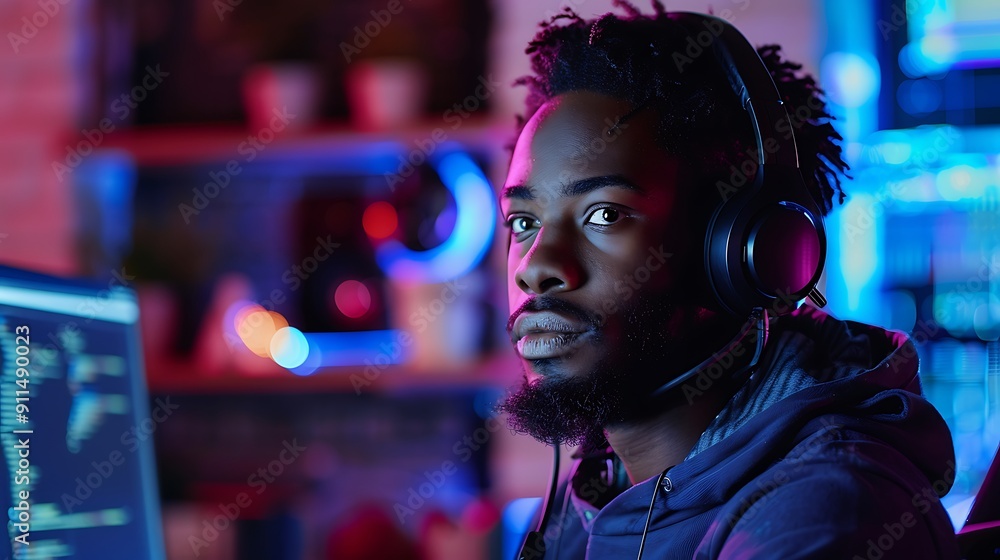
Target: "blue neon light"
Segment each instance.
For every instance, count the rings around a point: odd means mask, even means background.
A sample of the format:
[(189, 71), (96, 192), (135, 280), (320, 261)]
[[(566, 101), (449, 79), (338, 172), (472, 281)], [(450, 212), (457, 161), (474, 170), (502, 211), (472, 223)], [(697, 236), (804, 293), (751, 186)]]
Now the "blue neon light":
[[(300, 363), (287, 369), (298, 375), (310, 375), (320, 368), (327, 367), (369, 365), (379, 369), (395, 364), (403, 363), (409, 359), (412, 339), (403, 337), (404, 332), (399, 330), (377, 330), (373, 331), (314, 333), (303, 333), (308, 350)], [(403, 344), (405, 340), (409, 340), (411, 344)]]
[(432, 283), (443, 282), (465, 274), (477, 265), (486, 254), (490, 246), (496, 222), (497, 210), (490, 184), (481, 170), (467, 154), (461, 151), (454, 151), (438, 159), (433, 157), (431, 161), (445, 186), (452, 194), (456, 203), (456, 219), (455, 226), (450, 236), (438, 246), (424, 251), (415, 251), (406, 247), (397, 240), (390, 240), (376, 248), (376, 260), (388, 276), (397, 281)]
[(1000, 62), (1000, 5), (992, 0), (926, 0), (919, 2), (906, 2), (906, 11), (909, 42), (902, 50), (900, 56), (900, 67), (912, 77), (924, 76), (940, 73), (952, 68), (991, 67)]

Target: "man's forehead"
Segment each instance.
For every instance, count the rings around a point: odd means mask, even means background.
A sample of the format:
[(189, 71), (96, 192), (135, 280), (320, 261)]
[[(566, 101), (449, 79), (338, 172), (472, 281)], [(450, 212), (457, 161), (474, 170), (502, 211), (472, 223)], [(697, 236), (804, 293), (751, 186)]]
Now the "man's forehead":
[(585, 177), (617, 175), (631, 175), (648, 167), (650, 156), (663, 156), (656, 145), (654, 132), (655, 120), (648, 111), (635, 111), (629, 101), (590, 91), (577, 91), (558, 95), (542, 105), (526, 123), (515, 145), (504, 188), (519, 185), (541, 185), (561, 187)]
[[(574, 176), (591, 172), (590, 167), (600, 159), (609, 162), (620, 157), (618, 150), (608, 150), (610, 143), (619, 142), (628, 134), (631, 124), (622, 120), (631, 110), (630, 102), (590, 91), (576, 91), (561, 94), (544, 103), (526, 123), (516, 143), (505, 185), (525, 184), (534, 171), (539, 171), (539, 167), (546, 168), (549, 173), (556, 172), (563, 182)], [(638, 136), (641, 132), (637, 131), (629, 136)], [(554, 168), (552, 164), (559, 164), (559, 169)]]
[(587, 144), (597, 143), (609, 136), (625, 132), (629, 128), (620, 126), (623, 118), (631, 112), (632, 107), (629, 101), (589, 91), (574, 91), (558, 95), (542, 105), (529, 121), (521, 137), (526, 137), (534, 142), (543, 141), (562, 141), (571, 136), (576, 143)]

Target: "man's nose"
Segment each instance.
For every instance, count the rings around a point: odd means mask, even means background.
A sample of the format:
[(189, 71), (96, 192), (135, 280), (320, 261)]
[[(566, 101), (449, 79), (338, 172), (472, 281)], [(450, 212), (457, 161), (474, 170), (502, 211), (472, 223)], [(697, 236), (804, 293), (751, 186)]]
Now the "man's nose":
[(532, 246), (522, 259), (515, 273), (515, 281), (518, 287), (526, 293), (536, 295), (550, 293), (571, 291), (579, 287), (583, 279), (584, 272), (577, 256), (577, 251), (566, 235), (558, 232), (554, 229), (543, 226), (536, 235)]

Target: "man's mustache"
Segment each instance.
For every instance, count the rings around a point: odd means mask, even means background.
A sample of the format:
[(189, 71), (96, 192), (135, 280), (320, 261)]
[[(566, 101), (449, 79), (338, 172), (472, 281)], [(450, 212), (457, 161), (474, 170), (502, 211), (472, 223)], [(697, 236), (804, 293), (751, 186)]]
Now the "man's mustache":
[(570, 316), (596, 330), (603, 324), (600, 318), (575, 305), (553, 296), (541, 295), (527, 300), (516, 309), (510, 316), (505, 327), (509, 335), (512, 331), (515, 321), (523, 312), (550, 311), (561, 312)]

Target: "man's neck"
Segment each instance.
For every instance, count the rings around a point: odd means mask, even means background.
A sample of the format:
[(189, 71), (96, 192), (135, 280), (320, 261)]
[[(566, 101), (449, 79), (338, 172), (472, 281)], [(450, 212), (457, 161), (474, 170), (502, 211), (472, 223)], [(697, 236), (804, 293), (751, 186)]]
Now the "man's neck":
[[(658, 474), (668, 467), (681, 463), (733, 394), (742, 374), (734, 378), (724, 377), (704, 391), (699, 391), (696, 398), (682, 397), (683, 393), (678, 386), (662, 396), (658, 406), (648, 403), (639, 407), (656, 406), (661, 412), (640, 420), (605, 427), (605, 436), (616, 454), (621, 458), (632, 483), (640, 482)], [(724, 370), (743, 372), (759, 355), (757, 351), (766, 340), (766, 329), (758, 333), (757, 324), (737, 321), (722, 316), (717, 323), (713, 333), (698, 337), (710, 348), (723, 348), (721, 357), (716, 359), (713, 354), (712, 363), (722, 364)], [(690, 371), (701, 371), (707, 362), (703, 362)]]
[(718, 391), (713, 391), (711, 395), (707, 393), (692, 403), (683, 402), (669, 408), (662, 414), (639, 422), (608, 427), (604, 430), (609, 443), (621, 459), (633, 484), (655, 476), (667, 468), (682, 462), (714, 418), (721, 410), (725, 402), (720, 396)]

